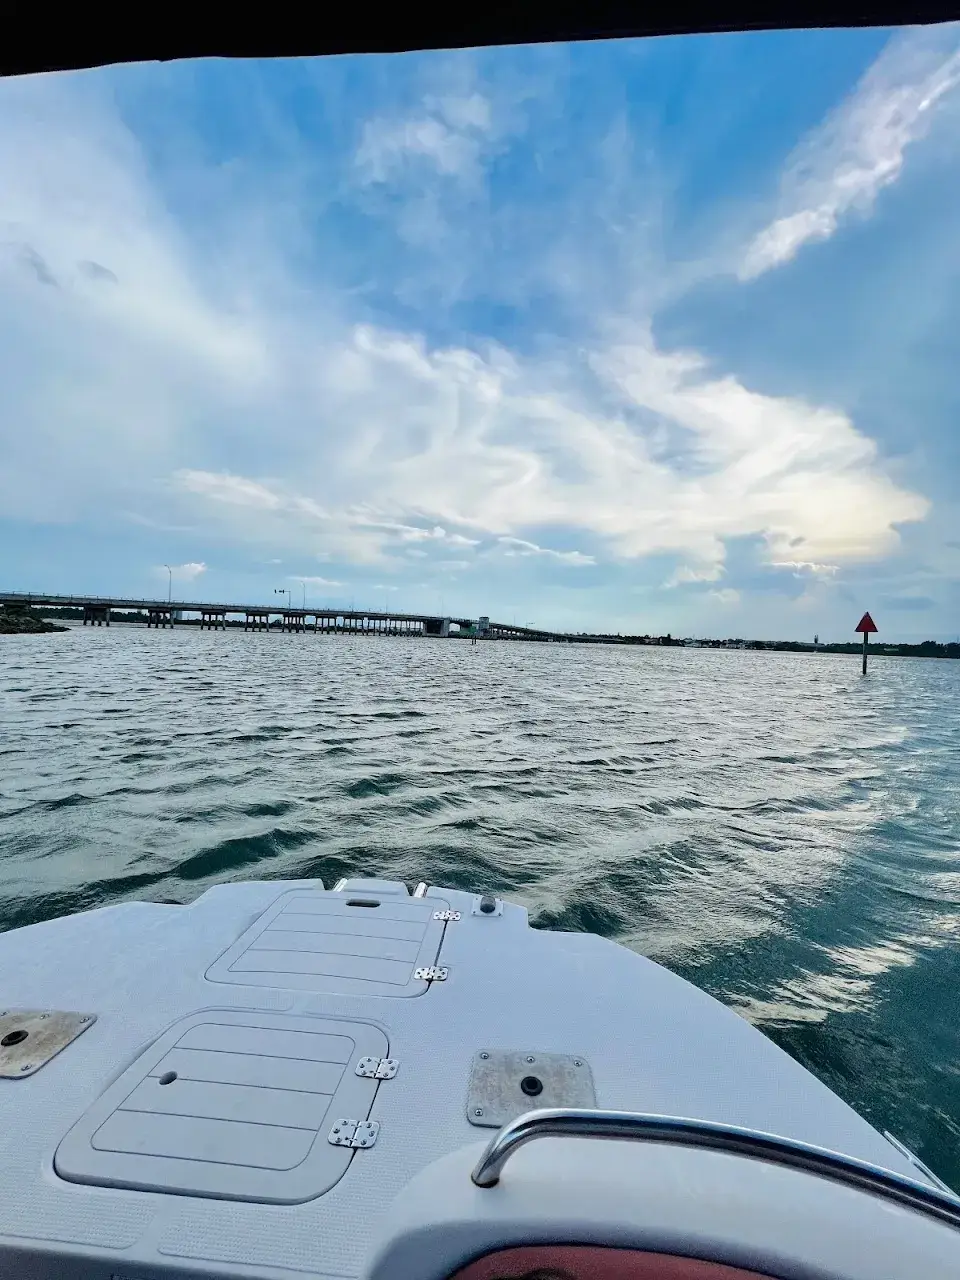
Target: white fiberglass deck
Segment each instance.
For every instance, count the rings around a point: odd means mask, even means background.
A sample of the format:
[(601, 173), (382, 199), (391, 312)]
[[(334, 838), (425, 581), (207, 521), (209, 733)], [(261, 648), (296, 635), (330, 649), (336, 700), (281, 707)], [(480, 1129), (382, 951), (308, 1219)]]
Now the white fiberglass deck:
[[(329, 893), (317, 882), (242, 883), (214, 888), (186, 908), (134, 902), (0, 934), (0, 1008), (94, 1013), (96, 1021), (33, 1075), (0, 1081), (0, 1275), (158, 1280), (160, 1276), (360, 1277), (397, 1194), (427, 1165), (491, 1136), (467, 1116), (467, 1094), (480, 1054), (556, 1055), (580, 1103), (595, 1094), (597, 1107), (696, 1117), (765, 1130), (847, 1153), (917, 1178), (917, 1168), (835, 1096), (735, 1014), (646, 959), (591, 935), (532, 931), (522, 908), (506, 904), (485, 915), (473, 895), (439, 888), (416, 900), (398, 883), (359, 879)], [(328, 1143), (329, 1128), (339, 1117), (380, 1125), (374, 1146), (353, 1150)], [(361, 1077), (355, 1069), (360, 1058), (396, 1063), (393, 1076)]]

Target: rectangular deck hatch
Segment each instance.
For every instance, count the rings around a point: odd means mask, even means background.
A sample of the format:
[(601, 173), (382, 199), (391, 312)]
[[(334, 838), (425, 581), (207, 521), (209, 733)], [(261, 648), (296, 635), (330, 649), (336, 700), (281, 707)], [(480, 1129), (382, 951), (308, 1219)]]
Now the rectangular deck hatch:
[(299, 1203), (324, 1194), (343, 1176), (353, 1155), (352, 1149), (328, 1142), (329, 1127), (342, 1115), (366, 1121), (378, 1086), (378, 1079), (359, 1076), (354, 1068), (359, 1057), (386, 1057), (389, 1042), (381, 1030), (363, 1023), (230, 1011), (205, 1011), (172, 1026), (115, 1081), (61, 1141), (54, 1160), (57, 1173), (67, 1180), (89, 1184), (270, 1203)]
[(357, 894), (319, 890), (294, 890), (280, 896), (209, 968), (205, 977), (214, 982), (354, 995), (417, 996), (427, 990), (429, 981), (415, 974), (436, 965), (445, 925), (442, 915), (449, 904), (438, 899), (416, 899), (370, 893)]

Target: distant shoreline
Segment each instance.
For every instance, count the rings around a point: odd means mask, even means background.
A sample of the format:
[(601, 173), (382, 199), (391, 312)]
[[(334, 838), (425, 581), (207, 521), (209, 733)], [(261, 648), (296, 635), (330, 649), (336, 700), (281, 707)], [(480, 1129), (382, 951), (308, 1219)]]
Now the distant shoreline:
[[(861, 641), (815, 644), (809, 642), (730, 639), (684, 639), (671, 635), (611, 635), (602, 637), (603, 641), (611, 645), (692, 648), (795, 653), (860, 654)], [(960, 643), (944, 643), (929, 640), (916, 643), (874, 643), (869, 650), (871, 657), (893, 656), (960, 659)], [(30, 610), (31, 621), (39, 625), (22, 628), (25, 632), (63, 630), (67, 628), (41, 624), (41, 619), (83, 620), (83, 609), (64, 607), (39, 606)], [(146, 626), (148, 619), (147, 613), (115, 610), (112, 614), (112, 622)], [(200, 628), (200, 620), (183, 619), (176, 624), (177, 628)], [(225, 629), (244, 631), (243, 622), (227, 620)], [(5, 633), (1, 622), (10, 620), (11, 614), (0, 615), (0, 634)], [(589, 640), (596, 644), (598, 637), (590, 635)], [(570, 639), (576, 643), (577, 635), (571, 635)]]

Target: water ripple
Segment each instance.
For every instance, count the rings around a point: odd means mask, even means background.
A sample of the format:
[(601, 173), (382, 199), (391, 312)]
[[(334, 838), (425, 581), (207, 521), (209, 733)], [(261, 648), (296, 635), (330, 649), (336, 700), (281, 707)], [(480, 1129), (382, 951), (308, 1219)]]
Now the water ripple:
[(878, 659), (864, 681), (856, 660), (833, 656), (496, 644), (492, 645), (115, 628), (70, 631), (47, 645), (25, 636), (0, 640), (0, 860), (0, 929), (136, 897), (185, 903), (211, 884), (231, 878), (372, 875), (506, 892), (526, 905), (537, 928), (599, 931), (670, 965), (753, 1020), (876, 1123), (894, 1130), (947, 1179), (960, 1183), (960, 1030), (953, 1015), (960, 968), (960, 663)]

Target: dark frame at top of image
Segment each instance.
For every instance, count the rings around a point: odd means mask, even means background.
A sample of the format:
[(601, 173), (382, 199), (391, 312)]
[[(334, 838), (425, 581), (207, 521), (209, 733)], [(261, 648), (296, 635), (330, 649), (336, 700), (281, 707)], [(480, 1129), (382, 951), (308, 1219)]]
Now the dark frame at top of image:
[(385, 52), (762, 29), (846, 26), (888, 26), (945, 22), (960, 17), (960, 0), (714, 0), (538, 0), (488, 0), (463, 6), (413, 0), (364, 8), (354, 5), (293, 3), (289, 0), (245, 6), (171, 0), (164, 4), (124, 5), (97, 3), (46, 7), (35, 0), (0, 3), (0, 75), (11, 75), (89, 67), (115, 63), (206, 57), (280, 57)]

